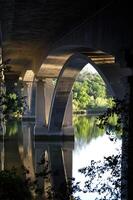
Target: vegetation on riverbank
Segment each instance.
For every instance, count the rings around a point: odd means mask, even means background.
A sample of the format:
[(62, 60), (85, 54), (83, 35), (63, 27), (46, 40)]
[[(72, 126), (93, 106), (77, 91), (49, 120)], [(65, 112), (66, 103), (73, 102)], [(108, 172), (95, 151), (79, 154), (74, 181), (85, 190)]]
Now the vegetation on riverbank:
[(110, 92), (106, 86), (106, 85), (100, 75), (96, 73), (91, 73), (84, 71), (86, 72), (81, 73), (74, 84), (73, 89), (73, 111), (76, 113), (82, 111), (82, 112), (84, 111), (96, 113), (105, 111), (107, 107), (112, 107), (113, 101), (112, 103), (112, 98), (110, 94)]

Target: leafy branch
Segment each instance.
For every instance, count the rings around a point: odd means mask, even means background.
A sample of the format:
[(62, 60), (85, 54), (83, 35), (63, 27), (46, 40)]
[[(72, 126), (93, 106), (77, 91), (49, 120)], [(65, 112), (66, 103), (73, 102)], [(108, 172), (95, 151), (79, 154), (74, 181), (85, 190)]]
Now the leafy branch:
[[(100, 115), (97, 119), (97, 124), (99, 128), (106, 128), (106, 133), (111, 136), (112, 132), (113, 129), (114, 131), (115, 132), (126, 133), (128, 129), (128, 118), (129, 106), (127, 98), (122, 99), (124, 100), (113, 99), (113, 105), (112, 107), (107, 109), (104, 114)], [(112, 124), (112, 119), (114, 118), (115, 119)]]

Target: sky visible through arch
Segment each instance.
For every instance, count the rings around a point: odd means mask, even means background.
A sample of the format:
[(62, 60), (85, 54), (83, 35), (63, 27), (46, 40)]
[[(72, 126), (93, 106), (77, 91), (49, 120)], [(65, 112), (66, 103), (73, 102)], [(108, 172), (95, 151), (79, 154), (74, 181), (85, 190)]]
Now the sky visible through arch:
[(85, 66), (82, 71), (82, 72), (87, 71), (91, 73), (98, 73), (93, 66), (89, 63), (86, 65)]

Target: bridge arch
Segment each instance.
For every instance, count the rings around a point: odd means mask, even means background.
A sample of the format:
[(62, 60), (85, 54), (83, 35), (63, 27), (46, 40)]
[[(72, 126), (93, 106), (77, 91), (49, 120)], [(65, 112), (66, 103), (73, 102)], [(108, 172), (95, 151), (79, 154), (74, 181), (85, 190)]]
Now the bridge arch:
[(132, 74), (132, 70), (129, 68), (124, 66), (117, 62), (116, 61), (115, 55), (111, 55), (110, 53), (106, 52), (105, 52), (101, 49), (94, 49), (89, 47), (89, 45), (79, 45), (81, 44), (74, 45), (67, 45), (59, 46), (49, 52), (49, 54), (41, 66), (39, 71), (38, 72), (37, 76), (39, 77), (46, 78), (48, 77), (53, 78), (58, 78), (59, 75), (62, 68), (70, 57), (74, 54), (81, 53), (79, 54), (85, 55), (88, 59), (88, 63), (92, 64), (92, 65), (97, 71), (101, 76), (109, 89), (112, 93), (112, 95), (118, 97), (116, 98), (121, 98), (125, 95), (125, 91), (127, 87), (126, 78)]
[[(104, 74), (104, 71), (101, 70), (101, 66), (96, 65), (88, 56), (78, 53), (74, 53), (76, 54), (71, 55), (65, 63), (59, 74), (57, 82), (55, 87), (53, 96), (52, 100), (51, 105), (49, 116), (48, 128), (49, 132), (53, 132), (57, 131), (57, 132), (61, 131), (63, 125), (63, 121), (65, 113), (65, 111), (67, 108), (67, 104), (72, 88), (77, 76), (84, 66), (89, 63), (93, 66), (95, 67), (95, 68), (99, 73), (111, 91), (113, 96), (115, 96), (115, 92), (114, 92), (109, 80), (108, 79)], [(111, 73), (110, 76), (112, 76)]]

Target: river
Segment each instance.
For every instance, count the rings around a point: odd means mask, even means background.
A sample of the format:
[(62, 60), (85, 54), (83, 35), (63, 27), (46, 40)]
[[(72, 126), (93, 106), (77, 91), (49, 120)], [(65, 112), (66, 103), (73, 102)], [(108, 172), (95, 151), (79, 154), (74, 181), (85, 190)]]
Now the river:
[[(109, 135), (105, 133), (106, 131), (98, 128), (96, 124), (96, 117), (78, 116), (74, 116), (73, 120), (74, 124), (74, 131), (75, 137), (74, 141), (34, 141), (34, 122), (11, 122), (7, 125), (4, 137), (2, 135), (0, 142), (0, 166), (1, 170), (8, 169), (16, 168), (18, 173), (22, 173), (22, 166), (28, 169), (28, 173), (25, 175), (26, 179), (30, 177), (33, 182), (36, 178), (36, 173), (40, 173), (45, 168), (51, 172), (47, 174), (48, 178), (46, 179), (42, 176), (38, 176), (38, 187), (45, 189), (53, 187), (57, 191), (59, 190), (61, 183), (69, 180), (69, 178), (75, 178), (75, 181), (73, 181), (73, 187), (75, 186), (73, 193), (74, 198), (78, 197), (82, 200), (98, 200), (102, 199), (106, 195), (106, 199), (115, 199), (114, 197), (116, 191), (113, 189), (112, 180), (116, 181), (116, 177), (111, 176), (111, 171), (109, 167), (106, 173), (106, 167), (103, 166), (101, 176), (97, 176), (97, 169), (102, 169), (100, 168), (101, 164), (105, 161), (105, 157), (119, 154), (121, 150), (121, 140), (118, 132), (117, 135), (117, 140), (112, 140)], [(92, 167), (93, 169), (91, 175), (87, 176), (85, 170), (80, 170), (85, 173), (82, 173), (78, 170), (86, 167)], [(85, 181), (91, 180), (91, 184), (89, 189), (85, 188), (84, 189)], [(102, 190), (102, 193), (100, 195), (100, 184), (103, 184), (105, 189), (110, 188), (109, 192)], [(95, 188), (99, 188), (99, 192), (95, 190), (95, 192), (89, 192)], [(43, 194), (42, 200), (44, 196), (48, 196), (46, 190)], [(79, 188), (85, 192), (78, 191)], [(121, 191), (118, 188), (117, 193)], [(40, 161), (43, 161), (40, 165)], [(111, 180), (109, 184), (108, 177), (110, 181)], [(34, 193), (33, 196), (37, 196)], [(115, 191), (113, 194), (113, 190)]]

